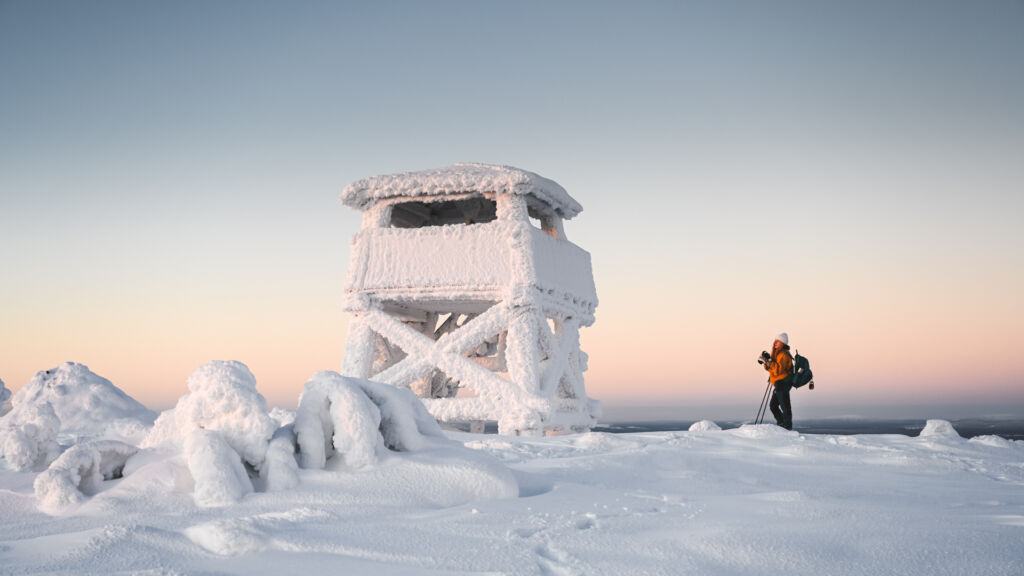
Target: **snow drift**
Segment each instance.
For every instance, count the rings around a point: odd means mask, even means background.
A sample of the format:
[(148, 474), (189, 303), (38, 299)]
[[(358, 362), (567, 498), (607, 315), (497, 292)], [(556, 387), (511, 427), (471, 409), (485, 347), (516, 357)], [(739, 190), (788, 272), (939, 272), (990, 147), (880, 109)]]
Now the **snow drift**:
[[(426, 496), (442, 505), (457, 501), (516, 497), (519, 491), (517, 482), (508, 469), (491, 457), (469, 449), (447, 438), (437, 423), (412, 391), (362, 379), (346, 377), (331, 371), (320, 371), (306, 385), (293, 423), (302, 468), (355, 469), (371, 467), (391, 455), (403, 453), (422, 478), (433, 478), (439, 492)], [(379, 477), (381, 484), (391, 484), (396, 476)]]
[(146, 416), (131, 402), (96, 402), (96, 398), (128, 398), (106, 381), (90, 373), (84, 366), (68, 363), (58, 370), (44, 372), (18, 397), (17, 408), (0, 422), (0, 448), (12, 467), (21, 470), (50, 466), (34, 480), (34, 494), (39, 510), (53, 515), (71, 513), (92, 498), (109, 497), (115, 502), (172, 493), (190, 493), (198, 509), (234, 505), (253, 492), (273, 492), (299, 488), (304, 478), (299, 459), (314, 477), (318, 486), (334, 484), (336, 491), (363, 490), (361, 483), (373, 485), (372, 498), (408, 500), (448, 507), (474, 500), (518, 496), (518, 485), (508, 469), (492, 457), (467, 448), (447, 438), (413, 392), (369, 381), (345, 378), (333, 372), (318, 372), (306, 386), (297, 413), (279, 409), (269, 411), (264, 397), (257, 391), (255, 378), (245, 365), (236, 361), (214, 361), (199, 367), (188, 379), (189, 392), (159, 416), (139, 445), (101, 438), (105, 430), (98, 424), (68, 418), (75, 430), (92, 434), (63, 452), (57, 440), (65, 425), (54, 406), (55, 401), (65, 414), (95, 408), (113, 417)]
[(215, 431), (198, 429), (192, 432), (185, 440), (185, 453), (189, 469), (195, 482), (194, 499), (199, 506), (224, 506), (239, 500), (247, 494), (253, 492), (253, 485), (238, 453), (234, 451), (221, 434)]
[(24, 470), (49, 463), (60, 454), (57, 442), (57, 435), (61, 424), (50, 402), (44, 401), (40, 403), (26, 404), (6, 415), (0, 422), (0, 452), (8, 463), (16, 469)]
[(405, 452), (420, 450), (429, 447), (449, 444), (438, 424), (415, 395), (411, 391), (361, 379), (344, 377), (333, 371), (320, 371), (306, 384), (295, 418), (295, 434), (300, 451), (300, 464), (305, 468), (323, 468), (329, 459), (337, 455), (345, 465), (355, 468), (365, 467), (376, 463), (386, 450)]
[[(301, 571), (313, 574), (547, 574), (856, 575), (871, 574), (1020, 576), (1024, 558), (1020, 535), (1024, 524), (1024, 443), (992, 436), (933, 440), (898, 434), (799, 434), (767, 424), (743, 429), (524, 437), (445, 433), (508, 466), (520, 482), (524, 498), (480, 499), (471, 479), (487, 477), (456, 445), (446, 463), (443, 448), (401, 452), (386, 450), (376, 464), (352, 471), (335, 453), (323, 469), (297, 469), (301, 483), (286, 492), (249, 494), (228, 507), (197, 506), (188, 495), (194, 489), (180, 449), (145, 449), (127, 460), (121, 479), (101, 480), (109, 475), (89, 454), (60, 459), (64, 476), (36, 487), (57, 502), (67, 493), (69, 517), (47, 518), (32, 507), (34, 474), (0, 467), (0, 573), (68, 575), (130, 573), (277, 575)], [(190, 442), (227, 442), (200, 429)], [(270, 443), (291, 438), (281, 427)], [(77, 491), (89, 499), (76, 509)]]
[(65, 512), (85, 502), (87, 497), (99, 491), (103, 481), (120, 478), (127, 459), (139, 450), (135, 447), (121, 442), (109, 440), (100, 440), (77, 444), (65, 452), (51, 464), (49, 468), (34, 480), (34, 489), (40, 510), (52, 514)]
[(168, 443), (183, 447), (186, 440), (196, 430), (213, 430), (223, 436), (228, 445), (253, 467), (257, 468), (262, 464), (270, 440), (279, 424), (270, 416), (265, 398), (256, 389), (256, 380), (246, 365), (236, 361), (213, 361), (199, 367), (188, 378), (189, 393), (181, 397), (173, 409), (163, 412), (141, 446), (146, 447)]
[[(339, 376), (336, 372), (317, 372), (306, 385), (295, 416), (282, 410), (268, 411), (265, 399), (256, 389), (256, 380), (245, 365), (236, 361), (213, 361), (198, 368), (188, 379), (189, 392), (173, 408), (161, 414), (135, 459), (146, 459), (146, 464), (126, 463), (125, 476), (155, 467), (175, 468), (162, 459), (145, 454), (158, 449), (181, 462), (178, 466), (187, 470), (191, 480), (189, 488), (198, 507), (228, 506), (255, 492), (282, 491), (298, 487), (302, 479), (299, 463), (304, 468), (348, 473), (359, 471), (379, 486), (401, 491), (414, 482), (413, 477), (430, 479), (431, 491), (416, 498), (446, 505), (477, 499), (516, 497), (519, 487), (510, 471), (491, 457), (469, 449), (447, 438), (413, 392), (382, 384)], [(384, 469), (376, 469), (383, 460), (400, 456), (404, 462)]]
[[(238, 500), (255, 489), (253, 481), (269, 474), (267, 455), (271, 441), (280, 424), (269, 412), (265, 398), (257, 391), (255, 378), (245, 364), (235, 361), (213, 361), (198, 367), (188, 379), (189, 393), (180, 398), (175, 407), (161, 414), (142, 444), (144, 448), (161, 446), (181, 451), (195, 482), (194, 498), (200, 506), (222, 506)], [(294, 458), (276, 458), (271, 462), (275, 465), (295, 468)], [(290, 476), (289, 471), (275, 473), (275, 477)]]
[[(38, 372), (29, 383), (18, 391), (11, 400), (12, 410), (3, 418), (4, 422), (36, 422), (41, 412), (48, 411), (43, 406), (48, 405), (58, 422), (57, 433), (74, 438), (107, 438), (135, 443), (139, 441), (153, 423), (157, 415), (115, 386), (108, 380), (90, 371), (86, 365), (72, 362), (66, 362), (52, 369)], [(2, 426), (6, 430), (10, 430), (12, 426)]]
[(919, 437), (926, 438), (940, 439), (944, 438), (949, 439), (960, 439), (961, 437), (949, 421), (937, 419), (929, 419), (919, 435)]
[(689, 432), (697, 432), (720, 431), (721, 427), (713, 421), (709, 420), (702, 420), (697, 422), (696, 422), (689, 427)]

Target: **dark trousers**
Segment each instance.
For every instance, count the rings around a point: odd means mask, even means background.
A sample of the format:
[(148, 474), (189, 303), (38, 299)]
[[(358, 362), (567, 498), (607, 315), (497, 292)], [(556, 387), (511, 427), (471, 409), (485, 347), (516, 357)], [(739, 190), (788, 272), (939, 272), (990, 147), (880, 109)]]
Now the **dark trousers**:
[(775, 418), (778, 425), (788, 430), (792, 430), (792, 410), (790, 398), (790, 393), (792, 386), (788, 378), (775, 383), (772, 398), (770, 404), (770, 409)]

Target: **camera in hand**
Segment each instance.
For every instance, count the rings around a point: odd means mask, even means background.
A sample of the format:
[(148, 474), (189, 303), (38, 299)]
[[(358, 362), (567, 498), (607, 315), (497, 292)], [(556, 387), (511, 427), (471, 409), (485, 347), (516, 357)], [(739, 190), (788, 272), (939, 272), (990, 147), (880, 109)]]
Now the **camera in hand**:
[(764, 364), (770, 361), (770, 354), (766, 351), (762, 351), (762, 352), (758, 361), (759, 364)]

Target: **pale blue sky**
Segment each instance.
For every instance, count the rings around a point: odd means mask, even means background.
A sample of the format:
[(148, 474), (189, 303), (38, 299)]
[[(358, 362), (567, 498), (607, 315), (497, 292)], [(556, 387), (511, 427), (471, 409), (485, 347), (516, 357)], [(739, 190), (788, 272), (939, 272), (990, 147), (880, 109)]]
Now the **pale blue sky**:
[[(585, 205), (581, 216), (567, 225), (568, 236), (593, 254), (599, 297), (598, 321), (582, 337), (592, 356), (588, 384), (596, 397), (670, 397), (678, 401), (726, 401), (760, 393), (751, 360), (780, 330), (788, 330), (834, 381), (836, 392), (812, 402), (872, 401), (858, 386), (913, 382), (906, 394), (880, 396), (877, 401), (911, 403), (928, 382), (964, 402), (963, 379), (976, 374), (986, 401), (1024, 401), (1018, 343), (1024, 340), (1024, 3), (1011, 1), (969, 2), (27, 2), (0, 2), (0, 376), (16, 389), (34, 373), (64, 360), (80, 360), (145, 402), (173, 402), (191, 369), (207, 359), (231, 357), (249, 363), (262, 385), (292, 399), (311, 372), (338, 366), (347, 322), (339, 309), (349, 240), (360, 220), (336, 200), (346, 183), (370, 175), (477, 161), (515, 165), (553, 178)], [(274, 350), (289, 358), (271, 367)]]

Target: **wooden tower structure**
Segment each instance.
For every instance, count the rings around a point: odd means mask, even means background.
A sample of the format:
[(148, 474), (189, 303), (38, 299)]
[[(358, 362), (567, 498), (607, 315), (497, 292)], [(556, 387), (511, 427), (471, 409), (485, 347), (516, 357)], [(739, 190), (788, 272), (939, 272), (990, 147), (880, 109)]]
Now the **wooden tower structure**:
[(377, 176), (352, 183), (343, 191), (343, 203), (362, 212), (362, 229), (353, 237), (346, 286), (346, 310), (352, 314), (341, 373), (412, 389), (440, 422), (466, 422), (481, 432), (485, 421), (497, 421), (499, 433), (529, 435), (588, 430), (600, 415), (600, 403), (587, 397), (583, 380), (588, 358), (580, 348), (579, 328), (593, 324), (597, 299), (589, 253), (567, 240), (562, 222), (581, 213), (582, 207), (556, 182), (517, 168), (479, 164), (459, 164), (439, 169)]

